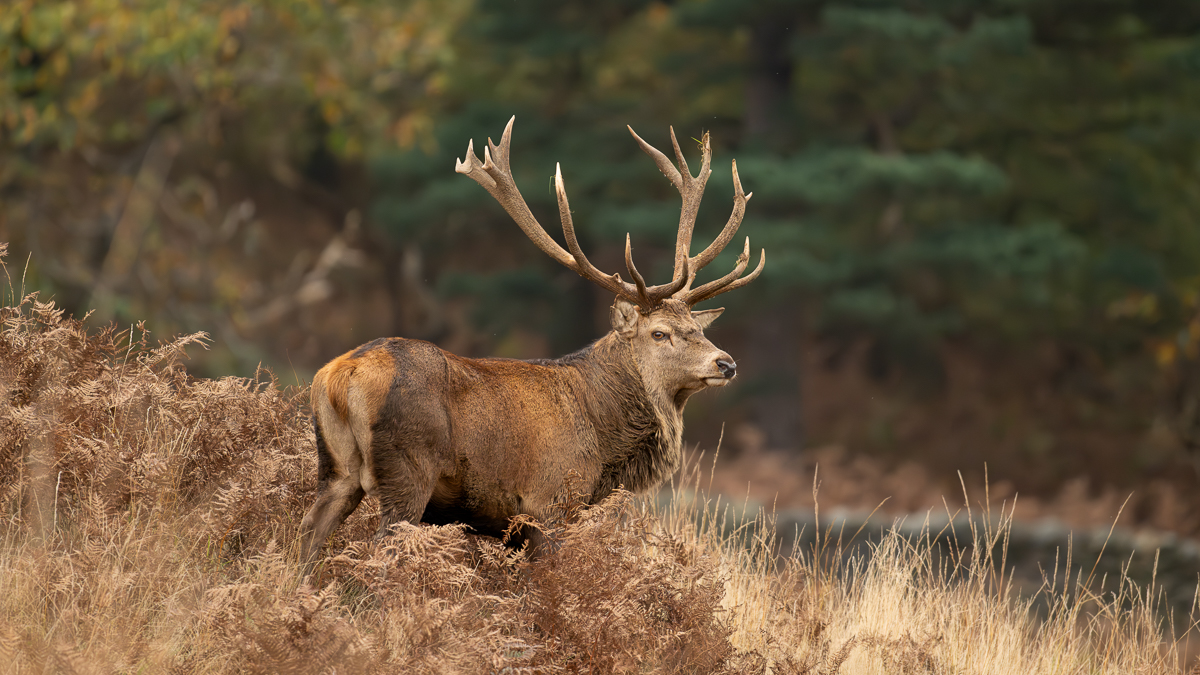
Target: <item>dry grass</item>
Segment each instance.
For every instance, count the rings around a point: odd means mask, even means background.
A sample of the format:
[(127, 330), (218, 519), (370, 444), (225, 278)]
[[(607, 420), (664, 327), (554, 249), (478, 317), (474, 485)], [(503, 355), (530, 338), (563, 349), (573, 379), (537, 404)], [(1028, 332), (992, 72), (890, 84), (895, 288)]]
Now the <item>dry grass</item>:
[(400, 526), (392, 537), (373, 543), (371, 508), (360, 509), (336, 535), (315, 579), (302, 580), (293, 547), (296, 529), (315, 488), (315, 450), (300, 391), (282, 391), (266, 372), (258, 379), (192, 380), (181, 365), (185, 345), (204, 344), (200, 334), (153, 347), (140, 328), (94, 333), (31, 295), (0, 311), (0, 672), (359, 673), (937, 673), (1178, 673), (1176, 646), (1162, 636), (1162, 619), (1144, 592), (1125, 584), (1119, 597), (1053, 592), (1051, 616), (1043, 622), (993, 571), (1001, 567), (986, 554), (1005, 531), (963, 533), (976, 544), (954, 558), (937, 558), (924, 543), (886, 537), (871, 558), (835, 564), (832, 549), (779, 561), (761, 519), (729, 529), (720, 505), (678, 499), (662, 511), (622, 493), (589, 510), (565, 497), (558, 516), (541, 525), (557, 549), (533, 562), (458, 527)]

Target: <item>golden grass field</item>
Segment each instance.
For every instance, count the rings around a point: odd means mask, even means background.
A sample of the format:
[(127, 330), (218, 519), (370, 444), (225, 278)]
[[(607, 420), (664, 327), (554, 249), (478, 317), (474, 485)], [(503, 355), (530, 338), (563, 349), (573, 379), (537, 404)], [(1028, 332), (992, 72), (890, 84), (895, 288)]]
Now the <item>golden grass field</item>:
[(184, 348), (201, 349), (205, 338), (196, 334), (153, 347), (141, 327), (92, 331), (33, 296), (10, 301), (0, 314), (0, 673), (740, 673), (1004, 675), (1200, 673), (1200, 666), (1184, 662), (1189, 645), (1174, 638), (1152, 590), (1109, 580), (1113, 593), (1097, 594), (1088, 579), (1054, 579), (1035, 597), (1018, 597), (1002, 572), (1004, 527), (970, 533), (957, 555), (935, 556), (926, 540), (886, 536), (870, 557), (843, 562), (834, 544), (779, 557), (768, 518), (761, 515), (730, 524), (727, 505), (700, 497), (707, 476), (694, 468), (664, 508), (622, 493), (584, 510), (566, 489), (559, 517), (541, 524), (556, 550), (532, 561), (458, 527), (403, 526), (385, 540), (371, 541), (374, 515), (369, 500), (337, 531), (314, 578), (304, 579), (294, 551), (298, 524), (315, 490), (316, 457), (303, 389), (281, 389), (267, 372), (256, 379), (191, 379), (184, 368)]

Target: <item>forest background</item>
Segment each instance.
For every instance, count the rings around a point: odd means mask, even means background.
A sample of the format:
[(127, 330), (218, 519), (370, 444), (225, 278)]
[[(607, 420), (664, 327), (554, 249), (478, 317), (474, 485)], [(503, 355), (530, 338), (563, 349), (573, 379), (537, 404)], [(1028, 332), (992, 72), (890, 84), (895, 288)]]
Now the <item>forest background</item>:
[[(425, 338), (459, 354), (546, 358), (575, 350), (607, 330), (607, 295), (538, 252), (484, 190), (452, 169), (471, 139), (496, 138), (514, 113), (513, 172), (534, 213), (560, 241), (549, 177), (561, 161), (584, 250), (602, 270), (620, 270), (626, 231), (651, 284), (668, 279), (679, 198), (629, 136), (625, 124), (662, 149), (672, 124), (690, 157), (699, 157), (692, 139), (712, 132), (715, 166), (697, 226), (699, 243), (715, 236), (733, 202), (728, 160), (735, 159), (751, 200), (741, 232), (769, 255), (763, 278), (722, 300), (730, 309), (708, 333), (740, 363), (737, 385), (690, 404), (686, 440), (731, 459), (728, 486), (783, 504), (811, 499), (812, 469), (820, 462), (830, 500), (869, 508), (887, 495), (897, 511), (922, 508), (986, 477), (996, 500), (1022, 494), (1027, 514), (1110, 521), (1131, 491), (1127, 521), (1192, 535), (1200, 533), (1200, 225), (1200, 5), (1186, 0), (808, 0), (552, 1), (16, 0), (0, 5), (0, 242), (9, 242), (14, 287), (40, 293), (92, 325), (144, 323), (159, 338), (203, 330), (215, 339), (188, 364), (195, 376), (250, 375), (265, 364), (285, 383), (306, 383), (325, 360), (378, 336)], [(713, 264), (713, 276), (731, 269), (740, 241)]]

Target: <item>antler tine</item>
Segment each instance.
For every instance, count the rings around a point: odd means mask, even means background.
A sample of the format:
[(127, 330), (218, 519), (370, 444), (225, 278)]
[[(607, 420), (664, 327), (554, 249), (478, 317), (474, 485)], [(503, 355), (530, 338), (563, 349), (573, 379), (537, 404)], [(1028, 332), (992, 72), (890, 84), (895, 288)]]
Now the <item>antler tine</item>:
[(515, 115), (510, 118), (505, 128), (499, 146), (493, 143), (489, 136), (488, 143), (497, 166), (501, 170), (506, 173), (510, 173), (509, 157), (510, 153), (510, 142), (513, 125), (515, 121)]
[(670, 283), (646, 288), (644, 279), (633, 263), (630, 239), (628, 232), (627, 235), (625, 257), (627, 269), (635, 282), (638, 293), (645, 301), (647, 307), (654, 307), (663, 300), (673, 296), (677, 293), (690, 281), (688, 261), (684, 260), (680, 275)]
[(744, 277), (736, 278), (743, 271), (749, 259), (749, 238), (747, 237), (743, 253), (739, 255), (738, 262), (733, 272), (719, 279), (687, 292), (684, 299), (689, 305), (693, 305), (721, 294), (745, 286), (757, 278), (765, 267), (765, 249), (760, 250), (760, 260), (754, 271)]
[(689, 290), (688, 295), (689, 300), (692, 296), (699, 297), (712, 290), (727, 284), (739, 277), (746, 267), (749, 261), (750, 250), (749, 247), (749, 238), (747, 237), (744, 244), (744, 248), (736, 260), (734, 270), (725, 276), (713, 281), (707, 283), (695, 289)]
[[(694, 178), (699, 180), (702, 184), (706, 183), (708, 176), (711, 172), (710, 168), (711, 160), (711, 151), (710, 136), (708, 132), (705, 132), (700, 142), (702, 153), (702, 163), (700, 172)], [(674, 131), (673, 126), (669, 126), (669, 131), (672, 143), (676, 156), (680, 171), (685, 175), (691, 177), (690, 171), (684, 154), (681, 149)]]
[[(689, 258), (692, 238), (700, 204), (707, 181), (711, 173), (711, 151), (710, 136), (708, 132), (704, 133), (701, 140), (702, 160), (700, 171), (695, 177), (691, 176), (672, 127), (671, 131), (671, 139), (679, 161), (681, 169), (685, 175), (685, 190), (681, 190), (682, 204), (676, 246), (676, 278), (683, 266), (683, 262)], [(700, 268), (693, 265), (691, 271), (696, 272)]]
[(645, 141), (633, 130), (631, 126), (627, 125), (627, 128), (638, 144), (641, 149), (654, 160), (660, 171), (681, 193), (683, 190), (683, 180), (680, 173), (664, 154)]
[(560, 216), (564, 234), (571, 254), (577, 264), (573, 269), (582, 277), (592, 281), (617, 295), (642, 306), (647, 310), (652, 308), (649, 298), (646, 294), (644, 281), (632, 266), (627, 235), (627, 261), (630, 265), (631, 274), (636, 275), (637, 287), (620, 279), (618, 274), (607, 275), (592, 265), (580, 247), (573, 227), (573, 223), (560, 165), (556, 164), (555, 184)]
[(469, 140), (465, 160), (456, 160), (455, 172), (467, 175), (471, 177), (491, 192), (495, 186), (495, 182), (487, 173), (482, 171), (483, 166), (476, 155), (473, 146), (473, 140)]
[(733, 210), (724, 228), (713, 242), (699, 254), (691, 259), (693, 270), (698, 271), (708, 264), (719, 255), (732, 239), (739, 228), (745, 213), (746, 205), (753, 193), (744, 193), (740, 180), (735, 159), (732, 163), (732, 170), (733, 184), (735, 189)]
[(630, 234), (627, 233), (625, 252), (625, 261), (627, 269), (632, 279), (634, 280), (639, 297), (644, 301), (647, 306), (652, 305), (651, 300), (647, 292), (647, 288), (643, 277), (637, 270), (632, 258)]
[(682, 174), (690, 178), (691, 174), (684, 155), (678, 142), (672, 126), (669, 126), (669, 133), (681, 175)]
[(515, 115), (506, 127), (499, 147), (489, 140), (489, 146), (484, 148), (485, 162), (480, 162), (473, 149), (473, 141), (469, 142), (465, 160), (456, 160), (456, 172), (469, 176), (487, 190), (500, 204), (538, 248), (561, 264), (579, 273), (578, 265), (573, 257), (548, 235), (532, 214), (516, 186), (509, 169), (509, 145)]

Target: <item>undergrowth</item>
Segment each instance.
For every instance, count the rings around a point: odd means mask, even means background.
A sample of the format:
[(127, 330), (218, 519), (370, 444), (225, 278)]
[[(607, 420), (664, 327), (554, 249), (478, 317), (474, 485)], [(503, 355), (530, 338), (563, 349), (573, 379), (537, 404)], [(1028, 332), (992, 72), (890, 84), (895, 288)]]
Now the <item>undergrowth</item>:
[(376, 514), (367, 503), (335, 534), (315, 574), (303, 577), (295, 548), (297, 526), (315, 491), (315, 449), (302, 389), (281, 389), (266, 371), (253, 379), (198, 379), (187, 376), (185, 347), (203, 348), (203, 333), (152, 345), (143, 326), (92, 331), (33, 294), (15, 299), (0, 311), (0, 672), (13, 673), (560, 673), (928, 673), (932, 674), (1179, 673), (1180, 645), (1166, 634), (1151, 593), (1126, 583), (1109, 596), (1047, 588), (1052, 607), (1048, 619), (1037, 619), (1030, 600), (1015, 597), (990, 552), (1001, 546), (1004, 529), (973, 533), (958, 558), (936, 558), (928, 544), (887, 535), (869, 558), (844, 561), (828, 547), (779, 558), (769, 524), (760, 517), (729, 528), (719, 504), (680, 498), (662, 510), (622, 492), (586, 510), (568, 489), (556, 517), (538, 525), (553, 545), (534, 560), (458, 526), (401, 526), (383, 540), (371, 540)]

